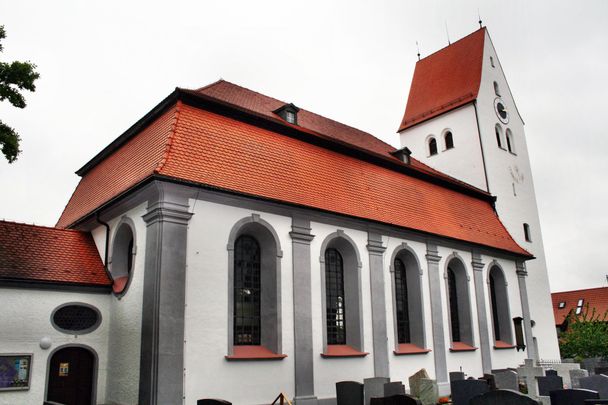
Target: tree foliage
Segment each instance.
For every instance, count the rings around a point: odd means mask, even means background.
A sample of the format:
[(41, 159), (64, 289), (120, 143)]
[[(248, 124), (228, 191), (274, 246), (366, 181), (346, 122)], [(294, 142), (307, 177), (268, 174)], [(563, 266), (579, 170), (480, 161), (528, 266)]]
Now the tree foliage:
[(588, 304), (584, 310), (578, 315), (572, 312), (567, 316), (568, 328), (566, 332), (561, 335), (559, 340), (561, 356), (564, 358), (573, 358), (608, 357), (608, 312), (601, 315), (597, 313), (595, 309), (589, 310)]
[[(0, 101), (8, 100), (14, 106), (23, 109), (26, 105), (25, 99), (22, 93), (22, 90), (35, 91), (35, 81), (40, 77), (36, 70), (36, 65), (29, 62), (24, 62), (14, 61), (9, 63), (5, 62), (0, 62)], [(20, 152), (19, 148), (20, 138), (17, 132), (12, 128), (0, 120), (0, 143), (1, 151), (10, 164), (15, 161)], [(6, 36), (4, 26), (0, 26), (0, 53), (4, 50), (1, 42)]]

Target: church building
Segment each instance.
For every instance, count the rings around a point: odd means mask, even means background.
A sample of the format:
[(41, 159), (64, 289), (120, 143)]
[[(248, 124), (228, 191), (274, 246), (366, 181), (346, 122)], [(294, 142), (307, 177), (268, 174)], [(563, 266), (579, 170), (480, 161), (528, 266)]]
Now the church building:
[(472, 376), (521, 364), (527, 359), (559, 359), (540, 227), (523, 122), (486, 28), (482, 28), (417, 62), (404, 115), (398, 129), (401, 146), (398, 150), (367, 133), (224, 80), (194, 90), (178, 88), (76, 172), (81, 179), (54, 228), (0, 221), (0, 404), (53, 403), (67, 404), (192, 405), (201, 398), (221, 398), (238, 405), (268, 404), (282, 391), (298, 405), (335, 404), (335, 382), (385, 376), (402, 382), (423, 367), (437, 382), (441, 394), (449, 394), (449, 372), (461, 370)]

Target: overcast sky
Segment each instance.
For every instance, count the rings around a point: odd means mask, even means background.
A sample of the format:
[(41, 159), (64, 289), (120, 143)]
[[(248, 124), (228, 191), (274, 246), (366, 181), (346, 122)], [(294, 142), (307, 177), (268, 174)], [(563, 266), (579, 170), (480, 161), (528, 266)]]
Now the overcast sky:
[(78, 181), (75, 171), (177, 87), (196, 88), (222, 78), (372, 133), (392, 145), (398, 146), (397, 128), (402, 117), (416, 59), (416, 40), (423, 57), (447, 45), (447, 33), (453, 42), (478, 28), (478, 11), (491, 36), (517, 104), (524, 119), (544, 239), (552, 292), (607, 285), (608, 215), (606, 110), (608, 90), (608, 0), (566, 1), (451, 1), (328, 1), (54, 1), (0, 0), (0, 20), (7, 32), (1, 61), (29, 60), (37, 64), (40, 75), (35, 93), (27, 94), (28, 107), (21, 111), (4, 102), (0, 106), (0, 118), (22, 134), (22, 156), (11, 166), (0, 158), (0, 219), (54, 226)]

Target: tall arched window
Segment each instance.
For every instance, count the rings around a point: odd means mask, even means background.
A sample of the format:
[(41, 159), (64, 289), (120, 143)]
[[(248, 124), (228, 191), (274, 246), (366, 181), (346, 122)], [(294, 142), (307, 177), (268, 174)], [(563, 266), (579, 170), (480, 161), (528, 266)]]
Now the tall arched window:
[(454, 148), (454, 146), (453, 135), (451, 131), (447, 131), (444, 136), (446, 150)]
[(489, 276), (489, 285), (493, 328), (495, 344), (498, 347), (512, 344), (512, 336), (508, 301), (507, 286), (504, 274), (500, 268), (495, 265), (490, 269)]
[(123, 222), (118, 228), (113, 240), (111, 264), (109, 270), (112, 277), (113, 283), (112, 287), (113, 291), (116, 295), (121, 296), (125, 294), (132, 275), (134, 254), (134, 236), (131, 222)]
[(512, 133), (510, 129), (507, 129), (506, 132), (506, 136), (507, 148), (509, 152), (514, 153), (515, 153), (514, 142)]
[(394, 263), (395, 275), (395, 294), (397, 317), (398, 343), (411, 343), (409, 315), (408, 294), (407, 277), (405, 265), (400, 258), (396, 258)]
[(260, 267), (261, 262), (260, 247), (256, 239), (247, 235), (242, 235), (235, 241), (234, 265), (234, 345), (261, 345), (261, 280)]
[(493, 84), (494, 85), (494, 89), (496, 96), (501, 96), (501, 95), (498, 83), (495, 80)]
[(342, 256), (336, 249), (330, 248), (325, 251), (325, 271), (326, 293), (326, 312), (327, 334), (327, 345), (341, 345), (346, 344), (346, 305), (344, 290), (344, 272)]
[(497, 144), (500, 148), (503, 148), (502, 141), (502, 129), (500, 125), (498, 124), (496, 124), (495, 128), (495, 132), (496, 136)]
[(456, 284), (456, 276), (452, 268), (448, 267), (448, 281), (449, 295), (450, 315), (452, 338), (452, 342), (461, 342), (460, 327), (459, 313), (458, 296), (458, 292)]
[(438, 152), (437, 146), (437, 142), (435, 138), (433, 137), (429, 139), (428, 143), (429, 151), (429, 155), (432, 156), (437, 154)]
[(471, 315), (471, 309), (468, 286), (468, 279), (465, 266), (459, 258), (454, 258), (448, 262), (447, 273), (447, 281), (448, 297), (450, 320), (450, 325), (452, 344), (451, 350), (474, 350), (473, 345), (473, 333)]

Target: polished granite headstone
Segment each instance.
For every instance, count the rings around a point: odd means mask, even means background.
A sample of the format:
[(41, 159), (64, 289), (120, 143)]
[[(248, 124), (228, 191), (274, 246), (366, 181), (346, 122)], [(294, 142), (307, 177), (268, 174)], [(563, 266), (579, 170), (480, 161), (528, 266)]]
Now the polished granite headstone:
[(580, 386), (581, 388), (596, 391), (599, 393), (601, 399), (608, 399), (608, 376), (602, 375), (595, 375), (593, 376), (587, 377), (579, 379)]
[(588, 377), (589, 375), (588, 371), (584, 369), (574, 369), (569, 371), (570, 375), (571, 383), (571, 388), (581, 388), (580, 383), (580, 379), (583, 378)]
[(358, 382), (352, 381), (344, 381), (336, 383), (336, 395), (337, 405), (364, 405), (364, 385)]
[(528, 396), (512, 390), (496, 390), (494, 391), (490, 391), (484, 394), (478, 395), (470, 400), (469, 405), (541, 405), (541, 402), (534, 399)]
[(404, 394), (396, 395), (378, 398), (371, 398), (371, 405), (421, 405), (421, 402), (417, 399), (411, 396)]
[[(538, 391), (540, 396), (548, 396), (551, 391), (563, 389), (564, 388), (563, 381), (562, 377), (558, 376), (556, 372), (556, 374), (550, 374), (543, 377), (536, 377), (538, 384)], [(547, 370), (548, 372), (553, 371), (551, 370)]]
[(384, 397), (390, 397), (396, 395), (404, 395), (405, 393), (405, 387), (401, 381), (397, 381), (395, 382), (391, 382), (384, 384)]
[(452, 401), (453, 405), (469, 405), (470, 399), (476, 396), (490, 391), (490, 387), (485, 380), (460, 380), (458, 381), (452, 381), (450, 384)]
[(517, 391), (519, 390), (518, 377), (517, 373), (512, 370), (502, 370), (493, 372), (497, 389), (509, 389)]
[(384, 385), (390, 382), (389, 378), (382, 377), (364, 378), (364, 391), (365, 405), (370, 405), (371, 397), (384, 397)]
[(224, 400), (218, 399), (199, 399), (201, 400), (197, 400), (197, 405), (232, 405), (232, 403)]
[(465, 373), (461, 371), (456, 371), (458, 372), (450, 372), (449, 374), (449, 378), (450, 382), (455, 381), (465, 380)]
[(560, 390), (555, 390), (550, 392), (551, 405), (584, 405), (586, 399), (599, 399), (599, 395), (597, 391), (595, 391), (584, 389), (562, 389)]

